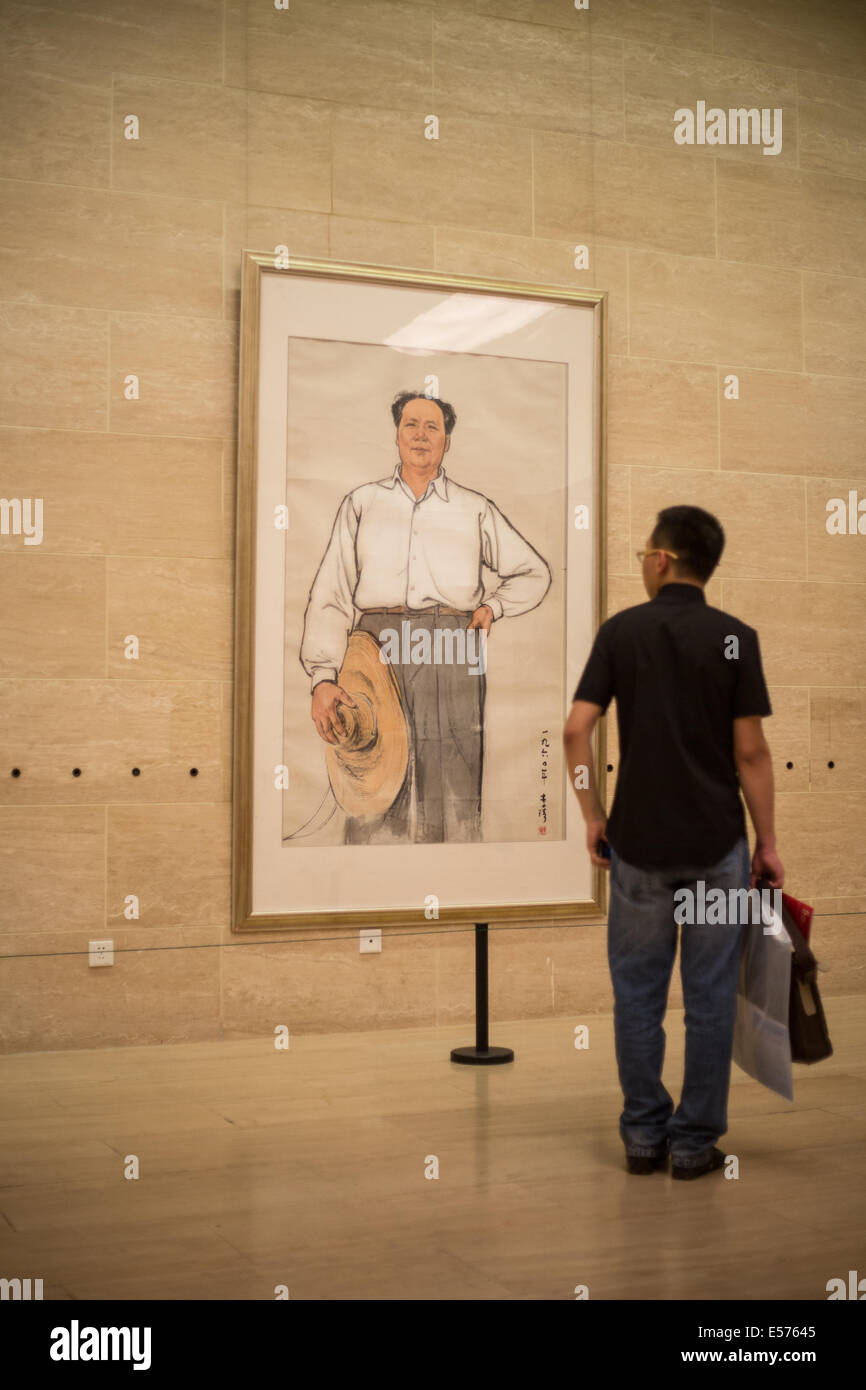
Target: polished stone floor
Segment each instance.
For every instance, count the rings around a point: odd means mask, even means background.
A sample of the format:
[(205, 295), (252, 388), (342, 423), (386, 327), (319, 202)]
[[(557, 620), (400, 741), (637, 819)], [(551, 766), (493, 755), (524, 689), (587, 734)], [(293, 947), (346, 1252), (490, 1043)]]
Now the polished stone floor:
[[(773, 1096), (734, 1067), (724, 1151), (739, 1159), (736, 1180), (717, 1172), (690, 1183), (627, 1174), (616, 1126), (620, 1107), (610, 1015), (497, 1023), (491, 1041), (515, 1047), (515, 1063), (491, 1068), (460, 1067), (449, 1061), (450, 1047), (473, 1041), (467, 1027), (296, 1037), (283, 1052), (272, 1039), (6, 1056), (0, 1062), (0, 1276), (43, 1278), (45, 1299), (273, 1299), (280, 1284), (299, 1300), (570, 1300), (583, 1284), (592, 1300), (826, 1299), (826, 1281), (865, 1266), (866, 1027), (862, 995), (829, 1001), (835, 1056), (814, 1067), (796, 1067), (794, 1104)], [(665, 1082), (676, 1097), (682, 1069), (682, 1013), (669, 1015)], [(576, 1024), (589, 1025), (589, 1048), (574, 1048)], [(137, 1158), (139, 1177), (126, 1178)]]

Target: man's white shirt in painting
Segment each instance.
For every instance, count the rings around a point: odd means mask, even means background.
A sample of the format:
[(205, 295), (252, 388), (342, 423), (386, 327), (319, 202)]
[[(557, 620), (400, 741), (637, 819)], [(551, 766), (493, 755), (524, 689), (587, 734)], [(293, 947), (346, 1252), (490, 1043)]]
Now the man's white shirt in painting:
[[(336, 681), (346, 650), (348, 636), (360, 610), (400, 606), (421, 610), (435, 604), (471, 612), (484, 603), (489, 604), (495, 620), (524, 613), (540, 604), (552, 582), (548, 565), (489, 499), (448, 479), (442, 466), (419, 500), (400, 476), (399, 462), (390, 478), (360, 486), (343, 498), (326, 551), (312, 586), (306, 613), (300, 657), (313, 686), (323, 680)], [(495, 592), (484, 598), (482, 565), (500, 576)]]

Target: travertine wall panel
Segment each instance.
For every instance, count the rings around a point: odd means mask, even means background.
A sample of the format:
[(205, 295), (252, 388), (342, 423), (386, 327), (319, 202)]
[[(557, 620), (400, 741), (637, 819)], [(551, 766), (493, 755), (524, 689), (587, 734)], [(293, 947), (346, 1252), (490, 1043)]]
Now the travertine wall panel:
[[(636, 558), (660, 506), (691, 500), (721, 517), (729, 542), (706, 599), (758, 628), (775, 714), (767, 723), (778, 796), (778, 842), (792, 891), (816, 903), (825, 994), (860, 987), (866, 826), (866, 536), (828, 532), (827, 503), (866, 499), (866, 13), (854, 0), (610, 0), (580, 12), (566, 0), (299, 0), (279, 12), (270, 0), (74, 0), (62, 5), (1, 0), (0, 22), (0, 494), (43, 501), (42, 538), (0, 533), (0, 846), (0, 1047), (12, 1051), (254, 1035), (282, 1020), (301, 1033), (467, 1022), (473, 1009), (471, 932), (387, 936), (382, 956), (359, 956), (357, 939), (335, 930), (273, 943), (232, 937), (229, 924), (234, 514), (240, 264), (243, 248), (361, 261), (609, 292), (607, 555), (608, 613), (645, 599)], [(492, 1000), (495, 1016), (585, 1015), (612, 1007), (602, 924), (493, 932)], [(675, 143), (674, 111), (698, 105), (782, 109), (782, 146)], [(89, 970), (87, 940), (113, 937), (115, 969)], [(611, 798), (620, 759), (612, 707), (604, 783)], [(439, 140), (424, 138), (429, 114), (439, 117)], [(140, 642), (137, 662), (124, 655), (131, 634)]]

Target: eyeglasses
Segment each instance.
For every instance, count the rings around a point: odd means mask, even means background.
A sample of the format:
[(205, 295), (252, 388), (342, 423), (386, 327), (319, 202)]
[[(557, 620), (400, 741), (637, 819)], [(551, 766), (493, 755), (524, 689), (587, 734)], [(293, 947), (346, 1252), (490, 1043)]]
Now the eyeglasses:
[(662, 549), (654, 549), (646, 551), (639, 550), (634, 553), (641, 564), (646, 556), (661, 553), (665, 554), (674, 559), (679, 559), (678, 554)]

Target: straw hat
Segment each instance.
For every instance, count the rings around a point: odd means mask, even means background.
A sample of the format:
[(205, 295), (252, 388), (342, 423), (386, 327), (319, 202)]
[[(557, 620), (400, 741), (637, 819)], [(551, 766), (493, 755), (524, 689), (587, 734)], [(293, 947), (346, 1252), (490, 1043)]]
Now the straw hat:
[(380, 660), (380, 645), (370, 633), (355, 631), (349, 637), (345, 659), (338, 675), (338, 683), (356, 702), (356, 709), (340, 704), (336, 709), (344, 731), (335, 733), (339, 743), (326, 745), (326, 758), (331, 786), (338, 805), (353, 818), (372, 820), (384, 814), (393, 803), (404, 782), (408, 766), (408, 731), (397, 682), (390, 665)]

